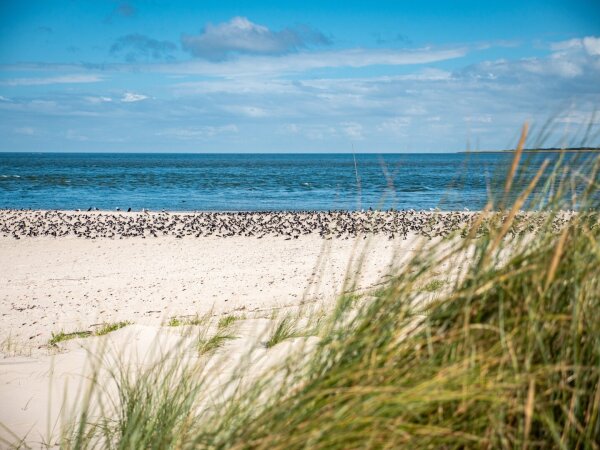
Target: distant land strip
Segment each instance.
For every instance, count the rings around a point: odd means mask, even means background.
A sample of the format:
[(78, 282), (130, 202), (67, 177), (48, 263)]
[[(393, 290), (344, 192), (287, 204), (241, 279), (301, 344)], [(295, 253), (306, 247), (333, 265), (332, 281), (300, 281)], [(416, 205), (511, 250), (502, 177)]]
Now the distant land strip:
[[(528, 153), (591, 153), (600, 152), (600, 147), (573, 147), (569, 148), (543, 148), (537, 149), (535, 148), (523, 149), (523, 152)], [(513, 153), (517, 150), (513, 149), (506, 149), (504, 150), (476, 150), (462, 151), (457, 153)]]

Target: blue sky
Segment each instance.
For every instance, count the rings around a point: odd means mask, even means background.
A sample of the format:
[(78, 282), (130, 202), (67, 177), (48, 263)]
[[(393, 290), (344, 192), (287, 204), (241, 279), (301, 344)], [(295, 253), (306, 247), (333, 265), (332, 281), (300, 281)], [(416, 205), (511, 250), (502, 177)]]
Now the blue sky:
[[(0, 151), (289, 152), (438, 152), (470, 149), (500, 149), (513, 146), (522, 123), (529, 120), (534, 129), (532, 145), (539, 139), (546, 146), (579, 145), (581, 136), (591, 123), (590, 144), (599, 145), (600, 116), (593, 115), (600, 102), (600, 1), (483, 1), (236, 1), (3, 0), (0, 7)], [(543, 129), (551, 121), (550, 133)]]

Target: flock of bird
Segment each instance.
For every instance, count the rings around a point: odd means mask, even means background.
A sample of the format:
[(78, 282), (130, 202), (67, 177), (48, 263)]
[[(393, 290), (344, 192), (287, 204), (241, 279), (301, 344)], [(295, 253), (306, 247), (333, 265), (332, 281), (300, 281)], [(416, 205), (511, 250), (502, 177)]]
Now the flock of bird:
[[(220, 237), (241, 236), (259, 238), (273, 236), (288, 239), (296, 239), (303, 235), (317, 234), (325, 239), (344, 238), (381, 234), (391, 238), (406, 238), (409, 234), (424, 236), (430, 238), (446, 236), (458, 230), (467, 230), (478, 219), (478, 214), (466, 211), (438, 212), (407, 210), (369, 211), (304, 211), (250, 212), (202, 212), (186, 213), (164, 212), (144, 212), (70, 211), (0, 210), (0, 236), (16, 238), (48, 236), (53, 237), (72, 236), (90, 239), (103, 238), (119, 239), (132, 237), (151, 238), (162, 236), (171, 236), (176, 238), (209, 236)], [(560, 228), (570, 219), (566, 216), (555, 220), (555, 227)], [(532, 224), (528, 223), (520, 228), (530, 231)], [(527, 213), (519, 213), (518, 219), (522, 222)]]

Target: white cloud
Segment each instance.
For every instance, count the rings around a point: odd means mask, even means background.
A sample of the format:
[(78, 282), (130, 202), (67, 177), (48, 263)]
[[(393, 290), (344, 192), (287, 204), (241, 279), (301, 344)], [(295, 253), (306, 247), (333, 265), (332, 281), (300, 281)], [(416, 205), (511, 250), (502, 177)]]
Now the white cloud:
[(280, 31), (271, 31), (267, 27), (253, 23), (245, 17), (234, 17), (230, 21), (214, 25), (209, 23), (199, 35), (182, 35), (182, 47), (194, 56), (216, 61), (227, 59), (231, 54), (260, 54), (277, 55), (296, 50), (310, 44), (324, 45), (330, 42), (322, 33), (306, 27), (287, 28)]
[(281, 129), (285, 134), (301, 135), (311, 140), (322, 140), (338, 136), (344, 136), (353, 140), (360, 140), (364, 139), (364, 129), (363, 125), (357, 122), (342, 122), (336, 126), (309, 124), (300, 125), (295, 123), (284, 124)]
[(448, 80), (452, 78), (452, 74), (451, 72), (434, 68), (426, 68), (418, 72), (410, 74), (398, 76), (396, 79), (403, 80), (409, 80), (432, 81), (439, 81)]
[[(442, 49), (426, 48), (411, 50), (373, 49), (359, 49), (320, 51), (306, 51), (279, 56), (251, 55), (243, 55), (236, 59), (218, 62), (210, 61), (194, 61), (166, 64), (155, 64), (147, 66), (147, 70), (166, 73), (211, 76), (227, 78), (244, 77), (277, 76), (327, 68), (361, 68), (375, 65), (398, 66), (426, 64), (458, 58), (465, 56), (469, 52), (465, 46), (460, 48)], [(438, 78), (441, 72), (436, 72)]]
[(89, 139), (88, 137), (81, 134), (75, 130), (71, 129), (68, 129), (65, 134), (66, 139), (73, 141), (77, 141), (82, 142), (88, 141)]
[(584, 48), (589, 55), (593, 55), (595, 56), (600, 55), (600, 38), (598, 37), (593, 37), (589, 36), (591, 37), (586, 37), (582, 39), (582, 43)]
[(551, 49), (557, 52), (567, 52), (572, 51), (576, 49), (583, 49), (587, 54), (591, 56), (595, 56), (600, 55), (600, 37), (588, 36), (581, 39), (577, 38), (559, 42), (551, 44)]
[[(4, 70), (67, 70), (115, 72), (141, 72), (164, 73), (170, 76), (195, 75), (231, 80), (235, 78), (237, 83), (242, 79), (259, 79), (266, 76), (276, 77), (322, 69), (362, 68), (376, 65), (381, 66), (404, 66), (429, 64), (463, 57), (468, 54), (469, 49), (465, 47), (443, 48), (441, 49), (426, 47), (415, 49), (367, 49), (359, 48), (340, 50), (318, 51), (303, 51), (278, 56), (268, 55), (254, 55), (246, 54), (232, 60), (218, 61), (194, 60), (178, 62), (143, 64), (132, 64), (116, 63), (99, 65), (67, 64), (54, 65), (44, 64), (17, 64), (0, 66)], [(449, 77), (449, 72), (431, 68), (425, 68), (421, 72), (402, 76), (407, 79), (411, 78), (428, 79), (441, 79)], [(101, 81), (101, 75), (79, 75), (81, 82)], [(72, 83), (78, 79), (73, 75)], [(186, 84), (199, 83), (194, 81)]]
[(337, 135), (337, 132), (335, 128), (331, 126), (321, 125), (311, 125), (303, 127), (303, 134), (310, 140), (323, 140), (331, 138)]
[(300, 132), (300, 128), (297, 124), (291, 123), (293, 124), (285, 124), (283, 127), (283, 131), (289, 134), (297, 134)]
[(175, 92), (186, 95), (192, 94), (226, 93), (233, 94), (266, 94), (270, 95), (291, 93), (297, 90), (294, 82), (289, 80), (282, 80), (271, 78), (264, 78), (259, 78), (216, 79), (204, 81), (199, 81), (178, 83), (173, 86)]
[(493, 118), (489, 115), (471, 115), (469, 116), (464, 117), (464, 120), (469, 123), (491, 123)]
[(103, 81), (103, 77), (93, 74), (75, 74), (71, 75), (65, 75), (43, 78), (23, 78), (9, 79), (2, 82), (0, 84), (11, 86), (31, 86), (55, 84), (68, 84), (87, 83), (91, 83)]
[(564, 51), (568, 51), (572, 49), (576, 49), (581, 48), (582, 44), (582, 40), (577, 38), (573, 39), (557, 42), (550, 44), (550, 48), (555, 52)]
[(210, 138), (223, 134), (235, 134), (239, 132), (238, 128), (234, 123), (221, 126), (184, 127), (174, 128), (168, 128), (155, 134), (159, 136), (166, 136), (181, 140), (192, 140)]
[[(552, 127), (552, 135), (541, 144), (555, 146), (557, 131), (586, 129), (593, 110), (600, 102), (600, 55), (594, 54), (598, 38), (581, 38), (553, 45), (547, 56), (486, 61), (453, 72), (436, 69), (430, 63), (467, 54), (467, 49), (370, 50), (365, 49), (300, 52), (278, 56), (242, 55), (238, 59), (219, 62), (196, 60), (180, 63), (106, 65), (105, 70), (126, 72), (137, 70), (140, 77), (154, 77), (143, 94), (132, 92), (105, 97), (90, 90), (88, 94), (73, 95), (70, 87), (48, 90), (36, 100), (29, 96), (14, 96), (10, 102), (0, 101), (1, 118), (8, 131), (29, 124), (35, 124), (37, 134), (50, 134), (52, 125), (59, 124), (61, 136), (70, 128), (91, 137), (86, 146), (72, 139), (72, 147), (98, 148), (96, 127), (110, 128), (115, 140), (126, 137), (127, 145), (115, 148), (182, 151), (198, 149), (195, 140), (211, 151), (245, 151), (249, 149), (303, 151), (347, 151), (352, 141), (358, 151), (454, 151), (466, 149), (467, 137), (480, 149), (509, 148), (524, 119), (540, 126), (549, 119), (575, 125)], [(137, 108), (124, 108), (124, 103), (148, 99), (155, 99)], [(60, 67), (61, 73), (86, 69), (82, 66)], [(359, 68), (376, 65), (376, 70), (341, 70), (348, 67)], [(577, 114), (559, 115), (569, 104)], [(29, 139), (24, 135), (16, 136), (24, 143)], [(379, 76), (364, 76), (372, 71)], [(70, 139), (81, 136), (73, 132)]]
[(402, 135), (406, 135), (407, 128), (411, 125), (412, 118), (407, 116), (399, 116), (384, 121), (377, 126), (377, 130), (380, 132), (398, 134)]
[(363, 127), (361, 124), (354, 122), (346, 122), (341, 124), (341, 129), (348, 137), (352, 139), (361, 140), (364, 138), (363, 133)]
[(240, 106), (236, 105), (234, 106), (226, 106), (224, 109), (235, 114), (244, 116), (252, 118), (259, 118), (266, 117), (269, 115), (267, 111), (261, 107), (251, 106)]
[[(580, 75), (584, 72), (584, 67), (582, 67), (582, 61), (575, 58), (571, 58), (569, 54), (560, 53), (556, 53), (547, 58), (530, 58), (521, 60), (519, 64), (522, 71), (537, 75), (546, 76), (556, 75), (563, 78), (572, 78)], [(515, 63), (507, 63), (514, 67)]]
[(30, 127), (19, 127), (14, 130), (16, 134), (26, 135), (30, 136), (35, 134), (35, 132), (34, 128)]
[(95, 104), (107, 103), (112, 102), (112, 98), (103, 96), (87, 96), (89, 97), (85, 97), (85, 100), (90, 103)]
[(552, 53), (546, 57), (533, 57), (516, 60), (506, 60), (488, 61), (468, 67), (463, 73), (473, 78), (484, 80), (523, 82), (528, 78), (535, 77), (537, 82), (549, 85), (551, 81), (556, 77), (564, 79), (575, 79), (579, 80), (583, 77), (587, 77), (589, 81), (597, 81), (600, 74), (600, 38), (592, 37), (586, 37), (581, 39), (573, 39), (555, 43), (550, 46)]
[(142, 94), (138, 94), (130, 92), (125, 92), (120, 101), (125, 103), (129, 103), (142, 101), (149, 98), (148, 96)]
[(335, 127), (328, 125), (323, 125), (311, 123), (312, 124), (300, 124), (292, 123), (290, 124), (284, 124), (280, 129), (284, 133), (303, 137), (311, 141), (323, 141), (339, 135), (338, 131)]
[(562, 115), (555, 120), (560, 123), (583, 125), (600, 125), (600, 115), (596, 114), (590, 114), (589, 112), (579, 111), (570, 111)]

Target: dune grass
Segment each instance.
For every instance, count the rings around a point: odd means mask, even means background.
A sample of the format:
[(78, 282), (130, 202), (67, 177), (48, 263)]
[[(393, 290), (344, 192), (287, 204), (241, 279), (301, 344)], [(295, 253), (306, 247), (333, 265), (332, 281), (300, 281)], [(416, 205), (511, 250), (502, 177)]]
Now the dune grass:
[(175, 316), (170, 318), (166, 325), (170, 327), (189, 326), (205, 326), (210, 322), (213, 315), (213, 311), (211, 310), (201, 315), (197, 314), (192, 317), (179, 317)]
[(129, 321), (122, 321), (118, 322), (108, 322), (103, 324), (94, 332), (87, 330), (83, 330), (71, 332), (67, 332), (61, 331), (56, 333), (52, 332), (51, 337), (48, 342), (48, 345), (55, 347), (61, 342), (62, 342), (78, 338), (85, 338), (93, 336), (103, 336), (122, 328), (131, 324)]
[(226, 333), (223, 329), (219, 329), (215, 334), (207, 338), (199, 338), (197, 347), (199, 354), (203, 355), (213, 352), (224, 345), (227, 341), (231, 340), (236, 339), (236, 336), (232, 334)]
[(22, 344), (10, 334), (0, 342), (0, 353), (6, 356), (12, 356), (23, 355), (21, 356), (31, 355), (31, 349)]
[(48, 342), (48, 345), (52, 346), (56, 346), (61, 342), (67, 341), (72, 339), (89, 337), (94, 334), (90, 331), (76, 331), (67, 333), (62, 331), (56, 333), (52, 332), (51, 337)]
[(270, 348), (280, 343), (287, 339), (299, 336), (299, 332), (297, 328), (297, 318), (296, 318), (290, 314), (287, 314), (278, 320), (268, 339), (265, 343), (265, 348)]
[[(600, 449), (600, 229), (598, 177), (599, 158), (575, 168), (558, 161), (552, 171), (542, 164), (528, 180), (520, 180), (518, 150), (504, 189), (459, 237), (428, 244), (384, 286), (367, 298), (343, 296), (319, 326), (320, 341), (307, 359), (288, 359), (254, 383), (206, 407), (204, 366), (179, 367), (180, 362), (159, 365), (133, 382), (120, 382), (118, 410), (98, 420), (82, 414), (73, 432), (64, 435), (64, 448), (134, 448), (289, 449), (416, 448), (449, 449), (476, 448), (526, 448)], [(421, 293), (435, 275), (446, 275), (443, 263), (468, 253), (463, 273), (434, 299), (424, 303)], [(288, 315), (278, 320), (267, 341), (268, 349), (296, 334), (296, 322)], [(213, 337), (199, 343), (200, 353), (212, 352), (230, 338), (222, 327)], [(525, 204), (538, 208), (527, 214), (519, 213)], [(562, 211), (576, 207), (579, 213), (565, 216)], [(541, 183), (543, 188), (533, 196), (533, 187)], [(442, 286), (437, 284), (425, 291), (438, 291)]]
[(446, 283), (442, 280), (440, 280), (434, 279), (427, 283), (423, 288), (424, 291), (429, 292), (435, 292), (441, 289)]
[(171, 317), (167, 323), (167, 326), (172, 327), (176, 327), (181, 326), (185, 324), (185, 321), (177, 317)]
[(236, 322), (243, 319), (243, 317), (235, 315), (229, 314), (220, 318), (217, 325), (218, 329), (225, 329), (230, 327)]
[(121, 322), (107, 323), (103, 324), (100, 328), (96, 330), (95, 335), (98, 336), (102, 336), (127, 326), (131, 324), (131, 322), (127, 321), (119, 321)]
[[(253, 406), (258, 412), (247, 412), (245, 421), (210, 424), (218, 430), (209, 445), (239, 448), (399, 448), (600, 448), (600, 218), (597, 212), (597, 161), (588, 168), (590, 184), (577, 192), (588, 207), (562, 224), (562, 230), (556, 230), (557, 211), (563, 197), (556, 195), (550, 209), (530, 215), (537, 233), (528, 240), (517, 237), (507, 241), (520, 200), (509, 212), (490, 216), (488, 221), (475, 224), (467, 235), (478, 236), (440, 254), (431, 249), (423, 252), (383, 290), (351, 316), (347, 301), (328, 335), (323, 338), (311, 362), (308, 374), (299, 380), (290, 376), (287, 394)], [(450, 293), (423, 308), (414, 289), (434, 271), (440, 271), (441, 263), (468, 245), (474, 245), (474, 254), (467, 272)], [(559, 194), (567, 185), (558, 185)]]

